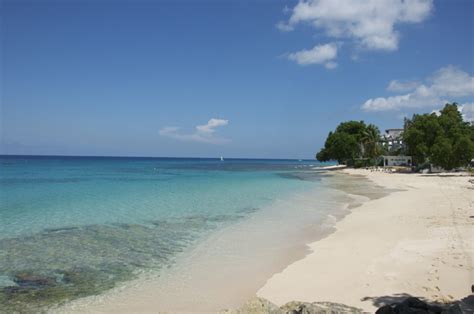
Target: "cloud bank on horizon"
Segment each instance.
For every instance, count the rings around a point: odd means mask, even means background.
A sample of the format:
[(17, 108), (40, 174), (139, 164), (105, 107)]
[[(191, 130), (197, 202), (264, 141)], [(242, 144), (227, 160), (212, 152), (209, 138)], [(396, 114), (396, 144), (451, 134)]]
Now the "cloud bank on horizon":
[[(406, 92), (403, 94), (386, 97), (380, 97), (368, 99), (360, 108), (366, 111), (382, 111), (406, 109), (427, 108), (438, 108), (446, 103), (456, 101), (456, 100), (474, 96), (474, 77), (471, 75), (455, 66), (450, 65), (440, 69), (426, 79), (424, 83), (413, 81), (402, 81), (394, 80), (389, 83), (387, 90), (391, 92)], [(463, 114), (472, 115), (472, 109), (470, 109), (470, 114), (468, 108), (472, 108), (472, 104), (466, 103), (462, 109), (468, 112)]]
[(300, 0), (292, 10), (287, 8), (284, 10), (292, 13), (288, 21), (281, 21), (275, 26), (283, 32), (293, 31), (298, 24), (306, 24), (323, 31), (328, 38), (335, 40), (334, 42), (319, 44), (308, 50), (304, 49), (288, 55), (288, 59), (296, 62), (300, 65), (322, 64), (329, 69), (334, 69), (337, 65), (336, 61), (338, 46), (335, 42), (349, 42), (355, 45), (356, 50), (371, 50), (394, 51), (398, 49), (401, 34), (395, 29), (398, 24), (411, 24), (420, 23), (429, 17), (433, 9), (433, 0), (427, 0), (313, 0)]
[(160, 136), (171, 138), (176, 140), (196, 142), (212, 144), (221, 144), (229, 142), (231, 140), (224, 138), (215, 136), (216, 128), (228, 125), (229, 121), (230, 120), (212, 118), (204, 125), (196, 125), (194, 133), (182, 133), (180, 127), (170, 126), (164, 127), (159, 130)]

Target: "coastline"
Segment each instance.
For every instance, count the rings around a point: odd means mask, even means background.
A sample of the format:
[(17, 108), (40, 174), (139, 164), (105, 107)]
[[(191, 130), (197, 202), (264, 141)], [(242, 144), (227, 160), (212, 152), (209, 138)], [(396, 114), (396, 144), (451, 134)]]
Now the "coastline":
[[(317, 234), (308, 229), (305, 244), (281, 238), (273, 239), (285, 247), (275, 261), (267, 258), (276, 247), (269, 246), (262, 249), (262, 242), (256, 245), (253, 252), (235, 255), (245, 247), (240, 243), (243, 222), (225, 229), (214, 235), (187, 256), (178, 268), (168, 270), (158, 278), (140, 279), (99, 296), (76, 300), (58, 308), (52, 312), (118, 312), (123, 311), (154, 312), (158, 311), (181, 312), (217, 312), (221, 310), (237, 308), (256, 295), (280, 306), (291, 301), (328, 301), (357, 307), (372, 312), (386, 300), (396, 301), (408, 294), (438, 301), (451, 301), (468, 296), (473, 279), (473, 223), (468, 220), (473, 211), (472, 196), (474, 191), (467, 189), (469, 177), (448, 177), (379, 173), (362, 170), (343, 169), (328, 174), (328, 187), (346, 204), (346, 208), (325, 213), (325, 231), (319, 227)], [(280, 211), (285, 213), (289, 207), (296, 208), (308, 200), (294, 198), (281, 204)], [(254, 227), (260, 227), (268, 212), (257, 212), (258, 219), (253, 222)], [(237, 244), (231, 254), (219, 255), (230, 242)], [(270, 234), (264, 230), (254, 229), (252, 236)], [(176, 282), (176, 273), (184, 280)], [(209, 253), (211, 246), (220, 248)], [(274, 221), (283, 217), (273, 216)]]
[(257, 291), (272, 277), (293, 263), (305, 258), (311, 251), (307, 244), (324, 238), (335, 231), (335, 224), (357, 206), (369, 200), (383, 197), (393, 192), (360, 176), (347, 176), (331, 171), (322, 177), (323, 185), (305, 192), (293, 194), (291, 198), (279, 200), (268, 207), (256, 212), (247, 219), (216, 232), (190, 252), (181, 256), (173, 267), (160, 271), (158, 277), (139, 278), (102, 294), (72, 301), (58, 308), (53, 312), (103, 312), (132, 311), (147, 312), (151, 311), (188, 312), (216, 312), (226, 309), (233, 309), (237, 308), (256, 295)]
[(257, 292), (257, 296), (264, 298), (280, 306), (290, 301), (328, 301), (347, 304), (371, 312), (385, 302), (394, 302), (409, 295), (421, 297), (436, 301), (445, 302), (463, 298), (471, 293), (471, 285), (474, 281), (473, 253), (474, 233), (473, 205), (474, 191), (470, 188), (469, 177), (453, 176), (426, 176), (415, 174), (388, 174), (364, 170), (344, 169), (342, 174), (364, 176), (376, 184), (386, 188), (398, 190), (384, 197), (372, 199), (353, 208), (350, 213), (336, 223), (335, 232), (320, 240), (309, 244), (310, 254), (276, 274)]
[[(325, 184), (323, 188), (320, 186), (292, 194), (289, 198), (278, 199), (270, 205), (252, 213), (248, 218), (212, 233), (192, 250), (181, 255), (172, 267), (161, 270), (154, 275), (140, 277), (99, 295), (73, 300), (52, 310), (59, 313), (80, 312), (209, 312), (215, 313), (225, 309), (237, 308), (256, 295), (257, 290), (264, 285), (267, 280), (290, 264), (303, 258), (310, 253), (307, 244), (322, 238), (334, 231), (335, 221), (349, 212), (347, 207), (358, 198)], [(368, 180), (363, 180), (370, 191), (372, 184)], [(379, 187), (374, 187), (380, 194)], [(365, 201), (365, 197), (361, 197), (361, 201)]]

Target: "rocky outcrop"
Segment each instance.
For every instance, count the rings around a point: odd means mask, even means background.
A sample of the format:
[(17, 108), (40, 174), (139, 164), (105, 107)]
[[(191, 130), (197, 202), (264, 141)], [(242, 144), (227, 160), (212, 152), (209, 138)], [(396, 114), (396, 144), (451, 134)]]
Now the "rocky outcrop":
[[(280, 307), (263, 298), (253, 298), (238, 309), (224, 311), (221, 313), (230, 314), (329, 314), (364, 313), (361, 309), (337, 303), (329, 302), (301, 302), (295, 301), (289, 302)], [(415, 297), (408, 297), (400, 302), (395, 302), (391, 304), (382, 306), (376, 311), (376, 314), (451, 314), (474, 313), (474, 296), (469, 296), (461, 300), (448, 304), (431, 304)]]
[(237, 310), (224, 311), (223, 313), (230, 314), (297, 314), (331, 314), (354, 313), (362, 313), (362, 310), (341, 304), (329, 302), (302, 302), (292, 301), (280, 307), (262, 298), (253, 298)]
[(466, 301), (468, 298), (449, 304), (437, 305), (439, 304), (430, 304), (415, 297), (409, 297), (401, 302), (383, 306), (379, 308), (376, 312), (376, 314), (410, 314), (414, 313), (419, 314), (454, 314), (471, 313), (473, 309), (469, 307), (469, 302)]
[(271, 314), (279, 314), (283, 313), (278, 306), (265, 299), (256, 297), (248, 301), (244, 305), (239, 308), (235, 310), (226, 310), (221, 313), (230, 314), (262, 314), (266, 313)]
[(306, 302), (302, 302), (292, 301), (279, 308), (285, 313), (294, 314), (311, 314), (315, 313), (322, 314), (355, 313), (362, 313), (362, 310), (360, 309), (342, 304), (330, 302), (311, 302), (313, 303)]

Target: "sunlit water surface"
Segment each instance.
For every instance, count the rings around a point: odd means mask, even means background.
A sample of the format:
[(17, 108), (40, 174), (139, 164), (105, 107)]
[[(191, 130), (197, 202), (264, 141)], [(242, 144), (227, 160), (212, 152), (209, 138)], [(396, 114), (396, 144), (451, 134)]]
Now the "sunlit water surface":
[[(292, 205), (274, 206), (279, 202), (309, 191), (325, 191), (321, 184), (321, 175), (310, 170), (319, 164), (314, 161), (227, 159), (223, 161), (216, 159), (132, 158), (0, 156), (0, 307), (12, 310), (32, 309), (60, 304), (70, 300), (101, 293), (146, 272), (156, 273), (175, 264), (176, 257), (196, 249), (211, 237), (258, 217), (263, 221), (271, 221), (276, 218), (291, 221), (292, 217), (308, 225), (327, 214), (328, 206), (310, 206), (312, 221), (307, 221), (297, 208), (289, 215), (286, 209)], [(261, 245), (265, 245), (265, 237), (260, 237)]]

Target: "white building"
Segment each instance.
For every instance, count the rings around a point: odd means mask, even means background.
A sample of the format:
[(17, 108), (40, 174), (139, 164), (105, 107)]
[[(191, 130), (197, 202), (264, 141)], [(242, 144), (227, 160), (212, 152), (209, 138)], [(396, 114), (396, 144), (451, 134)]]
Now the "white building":
[(403, 133), (404, 129), (386, 129), (385, 132), (384, 136), (389, 139), (396, 139), (400, 138)]
[(406, 166), (411, 167), (412, 163), (412, 157), (410, 156), (382, 156), (383, 158), (383, 163), (384, 167), (401, 166)]
[(390, 152), (392, 152), (400, 149), (403, 148), (402, 134), (403, 134), (404, 129), (386, 129), (384, 134), (382, 135), (381, 142), (384, 147)]

